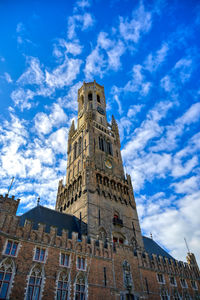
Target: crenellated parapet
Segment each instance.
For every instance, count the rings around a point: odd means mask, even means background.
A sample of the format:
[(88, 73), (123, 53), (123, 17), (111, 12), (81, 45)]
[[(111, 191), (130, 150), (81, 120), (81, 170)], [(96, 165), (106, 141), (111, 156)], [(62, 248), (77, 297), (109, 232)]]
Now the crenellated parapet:
[(145, 269), (170, 275), (177, 276), (183, 278), (187, 278), (194, 279), (198, 280), (200, 278), (198, 273), (195, 273), (193, 269), (188, 263), (165, 257), (164, 257), (160, 255), (152, 254), (151, 256), (146, 252), (144, 252), (136, 250), (134, 254), (138, 256), (139, 267)]
[(77, 232), (68, 233), (68, 230), (63, 229), (61, 233), (62, 234), (58, 234), (58, 228), (54, 226), (50, 226), (49, 233), (46, 229), (47, 224), (41, 223), (37, 223), (37, 229), (34, 228), (33, 221), (26, 219), (23, 226), (20, 226), (20, 216), (12, 216), (1, 212), (0, 217), (5, 216), (2, 218), (4, 222), (0, 224), (0, 228), (1, 234), (7, 237), (12, 239), (19, 240), (22, 242), (30, 242), (36, 244), (38, 244), (43, 247), (50, 247), (57, 248), (61, 250), (66, 250), (82, 254), (83, 255), (92, 255), (92, 256), (104, 259), (111, 259), (112, 255), (112, 247), (109, 243), (105, 244), (102, 240), (98, 241), (92, 238), (88, 239), (88, 236), (81, 234), (81, 238)]

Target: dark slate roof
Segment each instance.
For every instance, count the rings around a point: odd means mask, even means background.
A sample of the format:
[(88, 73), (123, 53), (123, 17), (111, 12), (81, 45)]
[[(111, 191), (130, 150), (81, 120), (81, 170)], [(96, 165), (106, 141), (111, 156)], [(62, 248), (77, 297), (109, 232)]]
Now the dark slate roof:
[(20, 216), (20, 225), (23, 227), (26, 219), (33, 221), (33, 229), (38, 229), (38, 223), (42, 223), (46, 225), (45, 230), (45, 232), (50, 232), (50, 226), (56, 226), (57, 228), (57, 233), (58, 235), (62, 235), (62, 229), (66, 229), (69, 233), (69, 237), (71, 238), (72, 231), (73, 232), (77, 232), (81, 237), (81, 233), (86, 235), (87, 231), (87, 226), (84, 222), (80, 222), (80, 221), (81, 220), (74, 216), (56, 211), (45, 207), (40, 205), (39, 205)]
[[(45, 232), (50, 232), (50, 226), (54, 226), (57, 227), (57, 234), (61, 236), (62, 234), (62, 229), (68, 230), (69, 238), (71, 238), (73, 232), (77, 232), (80, 239), (81, 234), (87, 234), (87, 224), (81, 221), (75, 216), (64, 213), (59, 212), (40, 205), (39, 205), (20, 216), (20, 226), (24, 226), (25, 220), (27, 219), (33, 221), (33, 229), (38, 230), (38, 223), (42, 223), (46, 225), (45, 228)], [(143, 236), (144, 246), (145, 250), (150, 256), (153, 254), (160, 255), (164, 257), (174, 259), (171, 255), (170, 255), (156, 243), (153, 239)]]
[(147, 253), (151, 256), (153, 254), (160, 255), (167, 258), (175, 260), (174, 259), (174, 258), (158, 245), (153, 239), (143, 236), (144, 247)]

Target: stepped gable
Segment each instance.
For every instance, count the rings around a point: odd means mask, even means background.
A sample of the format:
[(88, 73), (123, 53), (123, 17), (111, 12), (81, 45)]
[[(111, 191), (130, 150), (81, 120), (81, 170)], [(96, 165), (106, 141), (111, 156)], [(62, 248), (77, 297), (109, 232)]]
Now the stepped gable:
[(143, 236), (144, 247), (146, 251), (149, 255), (150, 257), (153, 254), (159, 255), (165, 257), (169, 259), (173, 259), (174, 261), (174, 258), (158, 245), (153, 239)]
[(80, 224), (80, 219), (74, 216), (65, 213), (65, 214), (48, 208), (40, 205), (39, 205), (20, 216), (20, 226), (24, 226), (25, 222), (26, 219), (31, 220), (33, 223), (33, 229), (37, 230), (38, 228), (38, 224), (41, 223), (45, 224), (45, 232), (49, 233), (50, 231), (50, 226), (54, 226), (57, 227), (57, 235), (62, 235), (62, 231), (63, 229), (68, 230), (68, 235), (70, 239), (72, 235), (72, 232), (75, 232), (79, 234), (79, 236), (82, 234), (86, 234), (87, 232), (87, 225), (83, 222), (81, 222), (81, 227)]

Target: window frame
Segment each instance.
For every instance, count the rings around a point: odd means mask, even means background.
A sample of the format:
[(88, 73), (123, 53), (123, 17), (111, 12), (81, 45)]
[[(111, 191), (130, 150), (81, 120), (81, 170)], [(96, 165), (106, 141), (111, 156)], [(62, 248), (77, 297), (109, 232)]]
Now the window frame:
[[(169, 279), (170, 285), (175, 286), (177, 286), (177, 282), (175, 276), (169, 276)], [(175, 279), (174, 280), (174, 283), (171, 282), (171, 278)]]
[[(163, 274), (161, 273), (157, 273), (157, 277), (158, 283), (163, 284), (165, 284), (165, 278)], [(160, 281), (159, 278), (160, 274), (162, 276), (163, 280), (164, 281)]]
[[(9, 295), (10, 297), (11, 290), (13, 286), (13, 282), (16, 272), (15, 264), (13, 259), (12, 256), (8, 256), (1, 261), (0, 266), (0, 273), (4, 274), (3, 275), (1, 281), (0, 293), (1, 295), (2, 289), (5, 283), (7, 283), (6, 295), (6, 298), (0, 298), (3, 299), (10, 299)], [(5, 280), (5, 278), (7, 274), (10, 274), (10, 278), (9, 280)]]
[[(7, 239), (5, 244), (4, 247), (3, 251), (3, 255), (10, 257), (17, 257), (18, 255), (19, 250), (20, 246), (20, 243), (18, 241), (10, 239)], [(6, 253), (6, 251), (8, 247), (8, 243), (12, 243), (10, 249), (9, 253)], [(13, 249), (13, 245), (16, 244), (17, 244), (17, 246), (15, 250), (14, 254), (12, 254)]]
[[(46, 248), (38, 246), (35, 246), (34, 250), (33, 261), (41, 263), (46, 263), (47, 255), (48, 250)], [(40, 259), (41, 254), (41, 250), (44, 250), (43, 260)], [(37, 252), (37, 248), (40, 252), (39, 251), (39, 255), (38, 259), (36, 258)]]
[[(188, 288), (188, 286), (187, 282), (185, 278), (180, 278), (180, 283), (182, 288)], [(182, 280), (184, 280), (185, 284), (185, 285), (182, 284)]]
[[(59, 263), (60, 266), (62, 267), (69, 268), (71, 263), (71, 257), (70, 253), (60, 252)], [(66, 260), (66, 256), (69, 256), (68, 257), (68, 264), (66, 265), (67, 264), (62, 264), (62, 255), (64, 255), (65, 257), (64, 262)]]
[[(192, 289), (194, 290), (198, 290), (198, 288), (196, 280), (192, 280), (190, 281)], [(194, 282), (194, 286), (193, 284)], [(193, 282), (193, 283), (192, 284), (192, 282)]]
[[(87, 269), (87, 261), (85, 257), (81, 256), (77, 256), (77, 262), (76, 260), (77, 269), (81, 271), (86, 271)], [(82, 263), (84, 260), (84, 266), (82, 267), (83, 264)], [(79, 265), (79, 259), (81, 261)]]

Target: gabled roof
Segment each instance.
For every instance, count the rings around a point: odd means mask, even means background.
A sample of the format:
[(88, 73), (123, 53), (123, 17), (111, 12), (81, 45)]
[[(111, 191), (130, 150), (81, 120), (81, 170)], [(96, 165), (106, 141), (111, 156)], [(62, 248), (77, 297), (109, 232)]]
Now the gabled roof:
[(175, 260), (174, 259), (170, 254), (169, 254), (154, 241), (153, 239), (143, 236), (144, 247), (147, 253), (151, 256), (153, 254), (160, 255), (167, 258)]
[(58, 235), (62, 235), (62, 229), (66, 229), (69, 233), (69, 237), (71, 237), (72, 232), (77, 232), (79, 235), (88, 233), (87, 232), (87, 226), (84, 222), (80, 222), (80, 221), (81, 220), (74, 216), (56, 211), (45, 207), (40, 205), (39, 205), (20, 216), (20, 225), (23, 227), (26, 219), (33, 221), (33, 229), (38, 229), (38, 223), (42, 223), (46, 225), (45, 230), (45, 232), (50, 232), (50, 226), (54, 226), (57, 227), (57, 233)]

